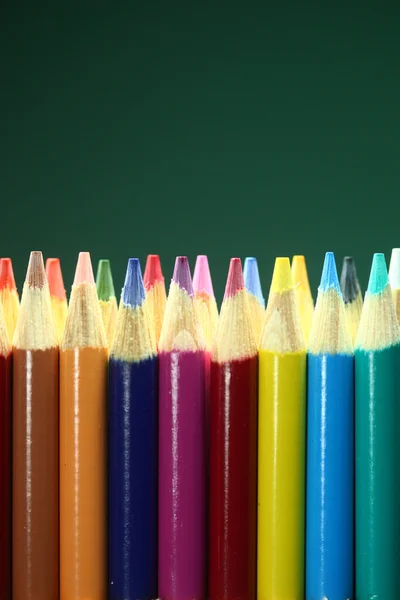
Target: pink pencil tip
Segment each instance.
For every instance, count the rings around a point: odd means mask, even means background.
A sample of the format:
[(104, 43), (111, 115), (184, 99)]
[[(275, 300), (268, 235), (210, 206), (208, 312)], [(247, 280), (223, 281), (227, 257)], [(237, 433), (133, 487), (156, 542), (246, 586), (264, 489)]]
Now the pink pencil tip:
[(233, 296), (243, 289), (244, 289), (244, 282), (241, 262), (240, 258), (231, 258), (230, 265), (227, 280), (225, 291), (225, 299)]
[(173, 276), (173, 282), (175, 282), (191, 296), (193, 295), (193, 289), (188, 259), (186, 256), (179, 256), (176, 258)]
[(91, 260), (89, 252), (80, 252), (79, 255), (75, 273), (74, 285), (78, 285), (84, 283), (96, 284), (95, 283), (94, 277)]
[(143, 282), (146, 290), (148, 290), (158, 283), (162, 283), (164, 280), (162, 272), (160, 260), (159, 255), (153, 255), (148, 255), (144, 274), (143, 278)]
[(208, 259), (206, 255), (198, 255), (196, 261), (194, 273), (193, 278), (193, 287), (194, 291), (200, 293), (204, 292), (210, 296), (214, 296), (213, 288), (209, 266)]

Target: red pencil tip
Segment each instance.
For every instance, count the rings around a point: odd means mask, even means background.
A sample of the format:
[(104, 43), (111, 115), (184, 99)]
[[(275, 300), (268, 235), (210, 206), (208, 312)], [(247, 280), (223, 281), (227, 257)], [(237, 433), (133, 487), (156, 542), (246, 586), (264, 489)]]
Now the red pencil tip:
[(148, 255), (144, 274), (143, 279), (144, 285), (146, 290), (151, 289), (156, 283), (164, 282), (159, 255)]
[(61, 269), (60, 260), (57, 258), (48, 258), (46, 262), (46, 273), (49, 285), (50, 292), (51, 296), (57, 297), (61, 300), (65, 300), (66, 296)]
[(15, 280), (13, 271), (12, 262), (10, 258), (2, 258), (0, 261), (0, 289), (4, 289), (7, 288), (12, 290), (16, 290)]
[(244, 282), (241, 262), (240, 258), (231, 258), (230, 265), (227, 280), (225, 291), (225, 298), (231, 297), (238, 293), (240, 290), (244, 289)]
[(74, 285), (79, 285), (85, 283), (95, 284), (94, 276), (92, 266), (91, 260), (89, 252), (80, 252), (79, 255), (75, 273)]

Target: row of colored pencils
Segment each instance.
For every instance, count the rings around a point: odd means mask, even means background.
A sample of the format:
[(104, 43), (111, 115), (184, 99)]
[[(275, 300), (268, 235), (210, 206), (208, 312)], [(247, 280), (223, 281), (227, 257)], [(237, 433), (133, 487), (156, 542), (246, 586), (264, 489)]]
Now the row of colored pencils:
[(0, 598), (21, 600), (94, 599), (236, 600), (305, 598), (309, 600), (359, 598), (396, 600), (400, 589), (399, 504), (400, 484), (396, 438), (399, 399), (400, 331), (396, 314), (400, 293), (400, 250), (392, 253), (390, 283), (383, 254), (375, 254), (364, 304), (352, 260), (346, 258), (339, 284), (333, 253), (327, 253), (314, 310), (303, 257), (276, 259), (267, 307), (264, 302), (255, 258), (246, 260), (243, 274), (240, 259), (231, 259), (224, 299), (219, 317), (206, 256), (199, 257), (192, 282), (187, 257), (177, 258), (167, 301), (159, 258), (149, 256), (143, 282), (138, 259), (130, 259), (118, 309), (108, 260), (100, 262), (96, 286), (88, 253), (80, 253), (68, 307), (58, 259), (49, 259), (45, 270), (41, 253), (32, 251), (20, 306), (9, 259), (0, 262)]

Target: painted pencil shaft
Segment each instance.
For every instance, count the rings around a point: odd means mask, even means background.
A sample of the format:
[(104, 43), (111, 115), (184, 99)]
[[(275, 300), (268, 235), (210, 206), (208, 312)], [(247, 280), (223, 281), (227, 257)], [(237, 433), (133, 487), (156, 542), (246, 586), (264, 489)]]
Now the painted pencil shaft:
[(157, 499), (158, 465), (158, 364), (148, 322), (144, 298), (144, 289), (138, 259), (130, 259), (125, 283), (122, 293), (109, 369), (110, 398), (109, 405), (109, 600), (154, 600), (157, 596)]
[(0, 301), (2, 302), (9, 341), (12, 342), (13, 337), (19, 313), (19, 298), (15, 282), (11, 258), (2, 258), (0, 261)]
[(258, 581), (257, 600), (284, 600), (288, 598), (301, 598), (304, 593), (305, 535), (305, 455), (306, 383), (306, 354), (300, 319), (298, 313), (294, 288), (292, 283), (289, 259), (277, 258), (259, 351), (258, 467)]
[(400, 518), (399, 514), (400, 494), (400, 447), (397, 440), (400, 423), (399, 403), (400, 387), (398, 376), (400, 368), (400, 332), (388, 282), (385, 260), (383, 254), (375, 254), (356, 342), (355, 361), (356, 395), (356, 598), (398, 599), (400, 587)]
[(306, 566), (307, 598), (351, 598), (353, 593), (353, 468), (354, 418), (353, 414), (354, 362), (352, 356), (308, 355), (308, 407), (307, 508), (307, 547)]
[(106, 474), (107, 454), (106, 446), (107, 430), (107, 374), (108, 350), (89, 255), (81, 252), (78, 262), (60, 354), (60, 600), (70, 600), (74, 598), (105, 600), (107, 596), (107, 501), (107, 478)]
[(13, 600), (52, 600), (58, 596), (59, 582), (59, 517), (58, 513), (59, 489), (59, 360), (58, 339), (51, 307), (50, 296), (41, 253), (32, 252), (22, 296), (21, 307), (13, 341), (13, 435), (12, 574)]
[(354, 489), (354, 363), (351, 338), (347, 328), (344, 304), (340, 289), (333, 252), (326, 255), (309, 341), (308, 368), (307, 439), (306, 588), (306, 598), (351, 598), (353, 594), (353, 534), (354, 524), (353, 511)]
[(204, 342), (194, 305), (193, 293), (188, 262), (185, 257), (178, 257), (175, 266), (174, 276), (171, 284), (159, 346), (159, 523), (158, 556), (159, 596), (162, 600), (201, 600), (205, 598), (205, 365)]
[(210, 433), (209, 540), (208, 575), (210, 600), (253, 600), (256, 592), (257, 436), (257, 352), (252, 330), (240, 260), (232, 258), (227, 282), (211, 364)]
[(11, 592), (11, 458), (12, 454), (11, 450), (12, 406), (11, 399), (12, 357), (8, 342), (8, 336), (2, 307), (0, 303), (0, 600), (9, 600)]

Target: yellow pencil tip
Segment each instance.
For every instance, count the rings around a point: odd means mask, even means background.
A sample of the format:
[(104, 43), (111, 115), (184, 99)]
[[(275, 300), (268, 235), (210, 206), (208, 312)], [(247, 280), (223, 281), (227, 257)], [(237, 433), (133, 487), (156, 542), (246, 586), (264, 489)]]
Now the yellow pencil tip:
[(305, 289), (309, 288), (309, 283), (307, 270), (305, 258), (303, 255), (294, 255), (292, 261), (292, 272), (293, 282), (295, 286), (299, 285), (300, 287)]
[(293, 282), (292, 275), (290, 267), (290, 262), (288, 257), (277, 257), (275, 261), (275, 265), (271, 285), (271, 292), (276, 293), (281, 293), (285, 291), (289, 290), (293, 288)]

